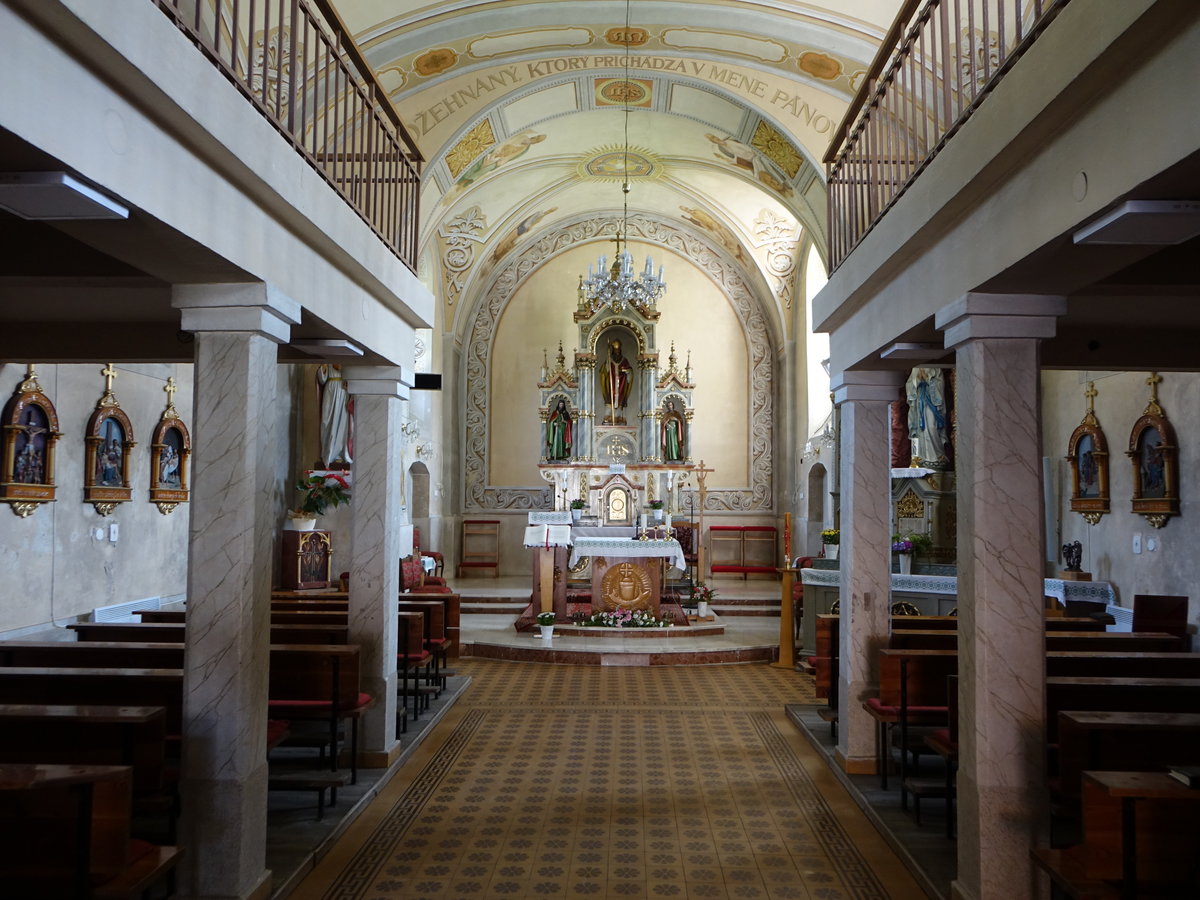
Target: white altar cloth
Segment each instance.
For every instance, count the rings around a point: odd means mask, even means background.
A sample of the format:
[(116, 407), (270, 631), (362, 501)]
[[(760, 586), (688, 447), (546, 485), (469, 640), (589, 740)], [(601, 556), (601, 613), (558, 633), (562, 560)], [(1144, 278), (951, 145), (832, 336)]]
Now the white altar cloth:
[(577, 537), (574, 542), (569, 565), (574, 567), (582, 557), (605, 556), (640, 558), (666, 558), (674, 569), (685, 570), (687, 566), (680, 543), (675, 539), (642, 541), (628, 538)]

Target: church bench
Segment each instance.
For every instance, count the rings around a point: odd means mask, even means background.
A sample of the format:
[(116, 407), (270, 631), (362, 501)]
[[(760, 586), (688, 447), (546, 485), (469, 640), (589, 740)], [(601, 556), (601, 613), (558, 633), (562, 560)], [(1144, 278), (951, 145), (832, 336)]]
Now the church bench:
[(1082, 843), (1065, 849), (1033, 848), (1033, 860), (1047, 872), (1059, 890), (1070, 897), (1135, 899), (1149, 897), (1196, 897), (1199, 889), (1194, 863), (1200, 848), (1200, 791), (1185, 786), (1164, 772), (1088, 771), (1082, 778)]
[[(339, 627), (348, 626), (348, 604), (342, 604), (342, 608), (337, 610), (309, 609), (292, 610), (294, 609), (276, 610), (273, 605), (270, 612), (270, 621), (272, 625), (319, 625)], [(140, 612), (142, 623), (153, 624), (186, 624), (186, 610), (151, 610)]]
[(283, 600), (323, 602), (324, 601), (346, 601), (348, 597), (348, 591), (342, 590), (272, 590), (270, 596), (272, 601)]
[(900, 772), (902, 788), (902, 807), (907, 808), (906, 788), (902, 787), (907, 771), (907, 755), (909, 751), (908, 728), (920, 725), (945, 725), (948, 714), (947, 676), (957, 675), (957, 652), (936, 650), (898, 650), (882, 649), (879, 658), (879, 695), (864, 701), (863, 707), (877, 722), (877, 759), (882, 789), (886, 790), (890, 756), (890, 737), (894, 726), (899, 726), (901, 737)]
[(358, 741), (358, 721), (374, 704), (374, 698), (361, 691), (360, 650), (358, 645), (318, 645), (289, 645), (284, 652), (271, 654), (268, 697), (268, 713), (272, 718), (287, 721), (325, 721), (329, 726), (330, 768), (336, 772), (338, 765), (338, 729), (343, 721), (349, 720), (351, 724), (351, 784), (357, 783)]
[[(407, 732), (409, 702), (412, 698), (412, 720), (418, 719), (422, 707), (428, 707), (428, 697), (432, 690), (421, 691), (420, 680), (422, 669), (427, 673), (432, 659), (432, 654), (425, 645), (425, 612), (420, 610), (403, 610), (397, 612), (398, 622), (397, 664), (400, 686), (401, 703), (398, 711), (397, 724), (401, 731)], [(410, 676), (412, 681), (411, 691), (409, 685)]]
[(144, 895), (149, 888), (170, 878), (180, 853), (175, 846), (157, 846), (131, 838), (131, 770), (128, 766), (33, 764), (0, 764), (0, 832), (6, 836), (0, 844), (0, 888), (6, 897), (34, 897), (44, 900), (87, 898), (94, 900), (133, 900)]
[[(68, 626), (80, 641), (153, 642), (183, 643), (185, 624), (181, 623), (75, 623)], [(270, 639), (273, 644), (348, 644), (348, 625), (271, 624), (270, 629)]]
[(1055, 651), (1047, 654), (1047, 675), (1063, 677), (1077, 676), (1112, 677), (1200, 678), (1200, 653), (1169, 652), (1155, 651), (1134, 653), (1113, 651)]
[(1200, 678), (1108, 677), (1068, 677), (1055, 676), (1046, 678), (1046, 692), (1047, 742), (1057, 744), (1058, 712), (1065, 711), (1176, 712), (1182, 710), (1200, 710)]
[[(777, 531), (776, 526), (728, 526), (714, 525), (709, 528), (710, 552), (712, 556), (709, 567), (711, 575), (722, 573), (736, 573), (747, 579), (748, 574), (759, 574), (778, 575), (776, 559)], [(716, 561), (716, 548), (718, 544), (736, 544), (736, 560)], [(759, 544), (767, 553), (767, 559), (755, 559), (755, 544)]]
[(446, 605), (434, 599), (411, 599), (407, 596), (402, 596), (398, 603), (398, 612), (423, 612), (423, 645), (432, 655), (432, 666), (426, 681), (434, 687), (438, 694), (444, 685), (443, 664), (447, 658), (448, 639), (446, 633), (445, 623)]
[(1050, 632), (1046, 637), (1046, 651), (1102, 651), (1109, 650), (1129, 653), (1150, 652), (1184, 652), (1177, 637), (1168, 634), (1148, 632), (1068, 632)]
[(1200, 713), (1063, 710), (1058, 712), (1057, 745), (1057, 776), (1052, 782), (1052, 789), (1071, 815), (1076, 813), (1081, 796), (1083, 772), (1087, 770), (1123, 771), (1165, 771), (1173, 764), (1200, 765)]

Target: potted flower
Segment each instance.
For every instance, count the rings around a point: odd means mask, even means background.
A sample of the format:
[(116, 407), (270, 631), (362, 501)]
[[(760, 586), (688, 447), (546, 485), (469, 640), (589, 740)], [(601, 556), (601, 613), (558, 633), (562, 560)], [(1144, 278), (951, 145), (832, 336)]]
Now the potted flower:
[(662, 521), (663, 517), (664, 502), (661, 500), (651, 500), (648, 505), (652, 511), (655, 521)]
[(555, 613), (552, 611), (541, 611), (536, 616), (536, 621), (540, 628), (542, 638), (547, 639), (552, 638), (555, 620)]
[(840, 542), (840, 529), (826, 529), (821, 532), (821, 539), (823, 546), (823, 555), (828, 559), (837, 559)]
[(898, 555), (899, 563), (899, 570), (900, 574), (905, 575), (911, 574), (912, 556), (914, 549), (913, 541), (897, 534), (893, 535), (892, 548), (892, 552)]
[(694, 585), (691, 595), (691, 600), (697, 605), (697, 617), (704, 619), (709, 615), (709, 605), (716, 597), (716, 591), (702, 582), (699, 582)]
[(570, 501), (570, 505), (571, 515), (573, 523), (578, 523), (582, 516), (582, 512), (586, 505), (584, 499), (578, 498)]
[(328, 508), (350, 503), (350, 495), (345, 481), (339, 475), (327, 476), (323, 474), (312, 474), (305, 478), (299, 479), (295, 486), (300, 498), (298, 506), (288, 512), (291, 522), (291, 530), (312, 530), (317, 517), (324, 515)]

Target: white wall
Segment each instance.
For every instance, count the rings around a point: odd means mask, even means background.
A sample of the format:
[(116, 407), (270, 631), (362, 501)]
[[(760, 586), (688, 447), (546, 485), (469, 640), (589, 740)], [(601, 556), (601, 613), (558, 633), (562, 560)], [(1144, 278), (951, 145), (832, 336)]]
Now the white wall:
[[(63, 436), (56, 446), (57, 502), (42, 505), (31, 517), (19, 518), (4, 505), (0, 510), (0, 568), (6, 573), (0, 593), (0, 632), (79, 617), (95, 608), (134, 599), (182, 597), (186, 584), (188, 509), (186, 503), (165, 516), (149, 500), (151, 437), (167, 401), (163, 390), (167, 376), (174, 376), (179, 387), (174, 402), (185, 423), (190, 424), (192, 405), (191, 365), (117, 365), (113, 391), (132, 424), (137, 445), (131, 453), (132, 502), (120, 504), (110, 516), (101, 516), (83, 497), (86, 424), (105, 388), (100, 364), (43, 366), (38, 368), (39, 384), (56, 407)], [(26, 375), (23, 364), (0, 365), (0, 395), (6, 400)], [(118, 524), (118, 540), (112, 543), (107, 537), (110, 523)], [(102, 537), (96, 538), (94, 529), (102, 529)]]
[[(1079, 540), (1083, 548), (1082, 566), (1094, 579), (1112, 581), (1121, 605), (1132, 606), (1133, 594), (1146, 593), (1191, 595), (1189, 619), (1194, 625), (1200, 621), (1200, 556), (1195, 552), (1200, 530), (1200, 482), (1195, 475), (1200, 468), (1200, 374), (1163, 373), (1158, 396), (1180, 446), (1179, 457), (1181, 516), (1172, 517), (1162, 529), (1153, 529), (1143, 517), (1131, 512), (1132, 468), (1126, 453), (1133, 424), (1144, 413), (1149, 397), (1146, 372), (1113, 373), (1068, 371), (1043, 371), (1044, 455), (1052, 459), (1056, 486), (1056, 507), (1060, 537), (1055, 546)], [(1068, 440), (1087, 410), (1085, 391), (1088, 379), (1094, 381), (1098, 395), (1095, 400), (1096, 415), (1108, 441), (1111, 511), (1093, 526), (1069, 509), (1071, 480), (1066, 457)], [(1143, 550), (1139, 555), (1132, 551), (1133, 535), (1141, 534)], [(1155, 539), (1158, 548), (1152, 553), (1146, 548), (1149, 537)]]

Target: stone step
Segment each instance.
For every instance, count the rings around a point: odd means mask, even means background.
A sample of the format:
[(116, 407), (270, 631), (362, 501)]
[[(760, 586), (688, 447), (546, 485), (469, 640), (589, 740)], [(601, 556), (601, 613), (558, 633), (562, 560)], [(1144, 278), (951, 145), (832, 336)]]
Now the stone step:
[(460, 603), (460, 611), (462, 615), (480, 614), (501, 615), (507, 614), (518, 615), (528, 607), (528, 601), (514, 603), (499, 603), (491, 602), (487, 603), (465, 602)]

